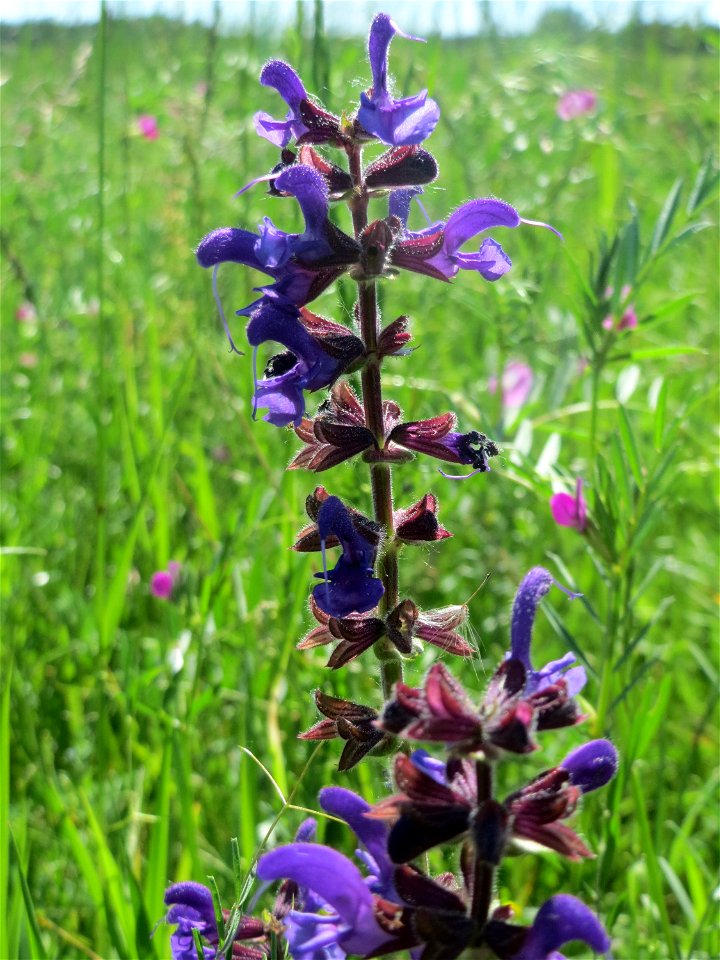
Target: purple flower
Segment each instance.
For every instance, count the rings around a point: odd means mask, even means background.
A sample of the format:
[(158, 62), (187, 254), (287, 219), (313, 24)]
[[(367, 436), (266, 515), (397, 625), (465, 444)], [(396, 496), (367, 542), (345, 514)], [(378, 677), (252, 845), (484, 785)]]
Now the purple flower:
[(156, 571), (151, 577), (150, 582), (150, 590), (153, 596), (158, 599), (169, 600), (180, 579), (181, 564), (172, 560), (168, 565), (168, 569)]
[(384, 898), (397, 902), (399, 898), (395, 890), (393, 880), (394, 866), (387, 853), (388, 835), (387, 824), (365, 815), (373, 808), (362, 798), (348, 789), (337, 787), (329, 787), (320, 791), (319, 798), (322, 808), (328, 813), (344, 820), (351, 828), (366, 849), (356, 851), (356, 855), (369, 871), (365, 881), (371, 891)]
[(587, 504), (582, 493), (582, 479), (578, 478), (576, 485), (576, 492), (574, 496), (566, 493), (556, 493), (550, 499), (550, 507), (554, 521), (561, 526), (572, 527), (583, 533), (587, 527)]
[(294, 960), (314, 960), (341, 957), (346, 953), (368, 954), (392, 938), (376, 922), (373, 907), (373, 895), (357, 867), (343, 855), (322, 844), (294, 843), (269, 852), (260, 859), (257, 866), (257, 877), (266, 882), (289, 878), (313, 893), (326, 912), (321, 913), (292, 911), (288, 914), (284, 936), (288, 943)]
[[(238, 228), (221, 228), (210, 233), (201, 242), (196, 252), (198, 262), (206, 269), (227, 262), (235, 262), (266, 273), (274, 279), (274, 283), (258, 289), (269, 297), (281, 297), (300, 307), (316, 297), (353, 263), (357, 262), (360, 253), (356, 241), (341, 232), (328, 220), (328, 187), (323, 177), (309, 166), (297, 165), (284, 170), (275, 181), (276, 188), (297, 198), (305, 220), (305, 230), (300, 234), (290, 234), (278, 229), (267, 216), (256, 233)], [(257, 301), (237, 313), (248, 314), (258, 305)]]
[[(314, 587), (312, 595), (318, 607), (332, 617), (343, 618), (352, 613), (363, 613), (375, 608), (384, 592), (383, 583), (372, 575), (377, 548), (353, 524), (350, 512), (337, 497), (330, 496), (322, 503), (317, 520), (323, 560), (323, 572), (315, 575), (325, 582)], [(328, 571), (326, 560), (326, 542), (332, 536), (336, 537), (342, 548), (342, 554), (334, 569)]]
[(206, 960), (212, 960), (216, 955), (215, 947), (218, 943), (218, 933), (211, 891), (202, 884), (186, 881), (171, 886), (165, 893), (164, 902), (169, 908), (165, 919), (165, 923), (177, 925), (171, 937), (172, 960), (197, 960), (192, 931), (196, 929), (213, 946), (204, 946), (203, 950)]
[[(511, 361), (506, 366), (501, 377), (502, 397), (503, 407), (513, 409), (521, 408), (531, 392), (533, 383), (533, 371), (527, 364), (517, 361)], [(491, 377), (488, 383), (488, 391), (493, 394), (498, 390), (498, 377)]]
[(484, 434), (474, 431), (462, 434), (451, 430), (457, 420), (451, 412), (426, 420), (402, 423), (393, 428), (388, 437), (389, 441), (400, 446), (435, 457), (443, 461), (469, 465), (474, 468), (470, 474), (458, 476), (441, 473), (449, 479), (466, 479), (476, 474), (490, 471), (489, 459), (498, 455), (499, 451), (495, 443)]
[(617, 773), (618, 761), (618, 754), (613, 744), (606, 740), (600, 739), (585, 744), (575, 749), (561, 762), (560, 767), (568, 772), (571, 783), (580, 788), (583, 793), (591, 792), (604, 786)]
[(521, 582), (513, 604), (511, 627), (511, 645), (510, 658), (520, 660), (528, 674), (524, 691), (526, 696), (536, 693), (561, 681), (566, 684), (568, 696), (573, 697), (582, 689), (586, 682), (586, 675), (583, 667), (576, 667), (569, 669), (576, 660), (574, 654), (569, 653), (557, 661), (552, 661), (538, 671), (533, 670), (530, 658), (530, 647), (534, 622), (539, 602), (546, 595), (553, 584), (561, 589), (572, 599), (577, 598), (580, 594), (573, 593), (558, 583), (546, 569), (538, 566), (532, 569)]
[[(263, 419), (281, 428), (291, 423), (295, 426), (300, 425), (305, 409), (304, 390), (313, 391), (330, 385), (338, 376), (346, 364), (342, 358), (331, 356), (303, 326), (298, 308), (281, 298), (274, 299), (264, 298), (252, 316), (247, 328), (248, 341), (253, 348), (254, 382), (254, 415), (257, 408), (268, 409)], [(285, 352), (273, 356), (266, 366), (264, 379), (258, 380), (256, 370), (257, 348), (268, 341), (277, 342), (286, 348)]]
[(601, 923), (592, 911), (578, 899), (566, 894), (559, 894), (549, 899), (541, 906), (520, 950), (511, 956), (510, 960), (564, 960), (563, 955), (558, 952), (558, 948), (569, 942), (577, 940), (583, 941), (597, 953), (604, 954), (610, 950), (610, 940)]
[(298, 139), (309, 130), (302, 121), (299, 105), (308, 98), (302, 82), (299, 77), (289, 65), (279, 60), (270, 60), (263, 68), (260, 75), (261, 84), (274, 88), (288, 105), (289, 109), (284, 120), (277, 120), (264, 112), (257, 112), (254, 117), (254, 122), (257, 133), (278, 147), (283, 148), (293, 139)]
[[(391, 259), (396, 266), (447, 281), (453, 278), (461, 270), (474, 270), (490, 282), (495, 281), (510, 270), (512, 263), (500, 245), (491, 237), (485, 237), (476, 253), (461, 253), (462, 246), (481, 232), (498, 227), (516, 228), (522, 224), (545, 227), (561, 237), (557, 230), (548, 224), (522, 218), (510, 204), (494, 198), (481, 198), (464, 203), (444, 222), (436, 222), (419, 231), (405, 230), (392, 252)], [(391, 195), (389, 211), (406, 224), (410, 201), (419, 191), (413, 189), (395, 192), (400, 196)]]
[[(203, 945), (204, 960), (215, 960), (219, 938), (212, 895), (209, 889), (202, 884), (186, 881), (174, 885), (166, 890), (164, 900), (169, 908), (165, 918), (166, 923), (176, 925), (176, 929), (171, 936), (172, 960), (198, 960), (193, 938), (193, 929), (197, 929), (200, 935), (207, 943)], [(262, 960), (267, 954), (264, 925), (262, 921), (248, 916), (242, 916), (235, 935), (235, 942), (232, 955), (239, 960)], [(244, 946), (237, 941), (251, 941)]]
[(583, 115), (594, 111), (597, 104), (597, 95), (594, 91), (588, 90), (574, 90), (568, 92), (561, 97), (557, 105), (557, 115), (564, 121), (568, 121)]
[(396, 146), (419, 144), (431, 134), (439, 119), (439, 108), (435, 101), (429, 99), (425, 90), (412, 97), (396, 100), (389, 93), (387, 87), (388, 78), (387, 57), (390, 44), (395, 33), (409, 40), (423, 41), (419, 38), (403, 33), (387, 14), (380, 13), (373, 20), (369, 34), (368, 49), (373, 81), (373, 87), (369, 94), (361, 93), (361, 103), (358, 113), (358, 120), (364, 129), (385, 143)]

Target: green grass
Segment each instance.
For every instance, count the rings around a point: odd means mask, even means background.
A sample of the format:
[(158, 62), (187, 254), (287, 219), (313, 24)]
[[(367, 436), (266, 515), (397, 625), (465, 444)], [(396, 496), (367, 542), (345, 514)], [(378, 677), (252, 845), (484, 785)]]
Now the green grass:
[[(3, 667), (0, 721), (0, 957), (168, 957), (167, 929), (151, 936), (168, 882), (214, 875), (226, 905), (233, 899), (231, 836), (246, 870), (278, 812), (272, 843), (290, 839), (303, 814), (286, 809), (253, 752), (294, 805), (314, 809), (321, 785), (343, 782), (373, 801), (387, 791), (385, 763), (370, 760), (340, 780), (335, 743), (312, 753), (295, 735), (315, 722), (312, 689), (377, 702), (372, 660), (328, 676), (322, 652), (293, 649), (309, 626), (305, 602), (317, 559), (288, 551), (316, 478), (283, 469), (298, 445), (293, 435), (250, 420), (251, 361), (228, 353), (206, 274), (194, 265), (193, 248), (205, 231), (226, 224), (254, 225), (266, 213), (290, 229), (295, 210), (254, 190), (233, 201), (234, 190), (275, 164), (275, 152), (251, 128), (254, 110), (280, 111), (273, 92), (257, 86), (259, 69), (270, 54), (288, 58), (336, 112), (351, 105), (367, 72), (361, 41), (314, 36), (307, 8), (305, 34), (278, 36), (266, 22), (238, 32), (113, 16), (98, 28), (24, 27), (3, 32), (3, 504)], [(552, 764), (590, 732), (611, 734), (624, 759), (616, 782), (584, 805), (578, 824), (598, 859), (577, 866), (549, 856), (519, 858), (502, 871), (499, 893), (523, 911), (560, 889), (585, 897), (610, 925), (618, 958), (701, 958), (720, 956), (717, 916), (717, 581), (716, 504), (717, 212), (711, 165), (697, 178), (717, 141), (717, 33), (631, 25), (623, 34), (543, 32), (520, 38), (477, 37), (393, 46), (392, 67), (403, 92), (428, 86), (444, 111), (431, 143), (442, 173), (424, 200), (434, 220), (470, 196), (496, 195), (563, 230), (563, 245), (543, 230), (512, 231), (504, 239), (514, 270), (495, 286), (465, 275), (450, 288), (407, 273), (381, 289), (385, 317), (410, 314), (418, 352), (385, 367), (387, 389), (411, 419), (455, 408), (464, 429), (479, 427), (502, 441), (506, 455), (491, 475), (453, 486), (424, 458), (395, 472), (400, 506), (433, 488), (454, 538), (436, 549), (405, 551), (401, 577), (424, 608), (466, 600), (492, 575), (470, 604), (477, 659), (450, 665), (477, 693), (507, 646), (510, 602), (523, 573), (540, 562), (585, 593), (582, 604), (554, 598), (536, 627), (536, 656), (543, 661), (575, 648), (589, 666), (588, 726), (543, 739), (543, 751), (523, 766), (528, 776)], [(621, 241), (605, 265), (609, 285), (632, 281), (639, 326), (583, 371), (579, 362), (598, 333), (603, 236)], [(585, 477), (597, 534), (593, 543), (553, 524), (548, 507), (552, 479)], [(485, 385), (509, 358), (531, 362), (536, 378), (531, 400), (511, 423)], [(368, 471), (355, 461), (319, 479), (362, 509), (370, 509)], [(563, 125), (553, 113), (559, 91), (580, 86), (599, 90), (597, 115)], [(172, 559), (183, 563), (184, 587), (171, 604), (150, 597), (148, 577)], [(225, 267), (219, 281), (228, 308), (247, 304), (254, 281), (244, 270)], [(315, 302), (317, 311), (342, 319), (354, 293), (344, 281)], [(145, 142), (134, 130), (139, 113), (158, 114), (161, 137)], [(174, 673), (167, 657), (189, 630), (183, 666)], [(37, 321), (18, 323), (15, 309), (30, 299)], [(349, 850), (349, 838), (329, 823), (324, 834)], [(407, 667), (414, 681), (434, 657)]]

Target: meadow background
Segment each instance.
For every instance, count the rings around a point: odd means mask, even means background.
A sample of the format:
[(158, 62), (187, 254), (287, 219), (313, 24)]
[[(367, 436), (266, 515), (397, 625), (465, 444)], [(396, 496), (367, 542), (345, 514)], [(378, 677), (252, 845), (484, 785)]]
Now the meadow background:
[[(319, 787), (340, 781), (373, 801), (387, 791), (385, 763), (371, 760), (339, 779), (336, 741), (313, 753), (295, 734), (315, 722), (312, 689), (374, 701), (378, 692), (370, 658), (329, 676), (324, 649), (300, 653), (294, 648), (310, 625), (305, 602), (318, 558), (289, 551), (315, 477), (283, 469), (299, 444), (292, 433), (251, 421), (251, 361), (228, 353), (206, 274), (194, 264), (193, 248), (208, 230), (226, 224), (253, 226), (267, 213), (288, 230), (298, 225), (291, 204), (265, 198), (260, 187), (232, 200), (235, 190), (276, 163), (275, 149), (255, 136), (250, 118), (257, 108), (281, 115), (279, 100), (256, 79), (268, 56), (288, 58), (331, 110), (350, 108), (369, 79), (363, 39), (326, 35), (322, 7), (300, 3), (293, 28), (280, 34), (266, 6), (241, 27), (188, 24), (161, 18), (127, 19), (113, 6), (98, 26), (27, 24), (2, 30), (2, 566), (3, 646), (0, 727), (0, 957), (168, 957), (168, 928), (151, 935), (169, 882), (213, 874), (228, 905), (234, 896), (230, 838), (237, 837), (244, 871), (279, 813), (271, 844), (288, 840), (305, 814), (288, 808), (259, 762), (291, 805), (314, 809)], [(449, 287), (408, 273), (381, 288), (386, 319), (409, 313), (418, 352), (385, 365), (388, 391), (413, 419), (455, 407), (465, 430), (478, 427), (501, 441), (505, 454), (491, 475), (453, 485), (425, 458), (396, 470), (397, 499), (403, 506), (432, 488), (454, 540), (403, 556), (402, 580), (425, 608), (469, 600), (476, 659), (449, 665), (477, 693), (508, 645), (511, 598), (525, 571), (540, 563), (585, 595), (579, 603), (553, 595), (535, 625), (535, 655), (541, 663), (573, 648), (588, 665), (587, 727), (543, 736), (543, 750), (526, 761), (528, 776), (545, 769), (590, 733), (611, 735), (622, 754), (622, 769), (612, 788), (587, 798), (577, 823), (598, 859), (571, 865), (554, 856), (520, 857), (501, 875), (500, 892), (524, 917), (558, 888), (581, 895), (607, 920), (619, 959), (718, 957), (717, 744), (717, 209), (718, 31), (632, 22), (616, 34), (587, 29), (573, 13), (551, 11), (529, 36), (503, 36), (494, 25), (500, 8), (485, 4), (482, 32), (456, 41), (429, 35), (426, 48), (395, 40), (390, 65), (403, 93), (428, 86), (443, 112), (430, 143), (442, 173), (424, 200), (434, 220), (469, 197), (493, 194), (562, 230), (565, 242), (530, 228), (499, 235), (515, 264), (495, 286), (468, 274)], [(577, 476), (585, 478), (595, 542), (554, 524), (547, 503), (554, 489), (572, 490)], [(529, 401), (511, 415), (486, 385), (511, 359), (531, 364), (535, 380)], [(631, 283), (638, 328), (602, 339), (602, 291)], [(362, 509), (370, 506), (367, 469), (355, 461), (318, 480)], [(564, 124), (554, 113), (559, 94), (580, 86), (598, 91), (597, 112)], [(247, 304), (255, 276), (228, 265), (219, 275), (227, 309)], [(168, 603), (150, 595), (149, 578), (171, 561), (182, 563), (182, 582)], [(353, 285), (345, 281), (314, 302), (317, 312), (347, 319)], [(157, 116), (160, 136), (148, 141), (136, 127), (143, 113)], [(324, 835), (350, 852), (351, 839), (329, 824)], [(413, 27), (391, 1), (384, 8), (408, 31)], [(416, 681), (434, 651), (407, 669)]]

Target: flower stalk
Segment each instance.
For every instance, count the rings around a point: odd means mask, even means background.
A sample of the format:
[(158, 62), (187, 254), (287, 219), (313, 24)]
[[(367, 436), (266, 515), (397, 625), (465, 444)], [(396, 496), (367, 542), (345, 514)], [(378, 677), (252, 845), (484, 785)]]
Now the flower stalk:
[[(388, 51), (395, 35), (414, 41), (382, 12), (373, 19), (368, 44), (372, 80), (354, 115), (335, 117), (309, 96), (294, 69), (281, 61), (267, 62), (259, 79), (282, 95), (289, 109), (284, 119), (258, 112), (255, 130), (281, 150), (279, 163), (249, 184), (268, 183), (270, 194), (296, 200), (304, 217), (303, 233), (287, 234), (266, 217), (256, 231), (226, 226), (207, 235), (196, 250), (199, 263), (215, 271), (225, 261), (246, 265), (269, 276), (257, 300), (237, 312), (250, 319), (245, 332), (253, 353), (254, 410), (267, 410), (263, 419), (279, 428), (293, 427), (303, 446), (289, 466), (321, 474), (356, 456), (369, 466), (373, 513), (368, 517), (318, 484), (305, 501), (310, 523), (298, 533), (293, 549), (321, 555), (308, 606), (316, 624), (297, 645), (302, 651), (333, 645), (326, 667), (336, 671), (372, 648), (382, 689), (382, 704), (355, 703), (316, 689), (313, 700), (322, 718), (298, 737), (303, 740), (343, 740), (338, 770), (344, 772), (371, 755), (379, 759), (396, 750), (392, 768), (399, 792), (372, 805), (342, 787), (325, 788), (318, 797), (323, 811), (349, 825), (363, 848), (358, 854), (366, 873), (333, 848), (314, 842), (314, 822), (301, 824), (293, 844), (270, 851), (257, 862), (257, 877), (264, 882), (282, 881), (270, 918), (244, 917), (237, 902), (227, 917), (215, 911), (209, 890), (197, 884), (177, 884), (166, 892), (174, 960), (189, 960), (190, 947), (200, 945), (208, 960), (228, 950), (244, 960), (263, 960), (281, 935), (293, 958), (361, 956), (496, 957), (505, 960), (551, 960), (564, 943), (579, 938), (600, 954), (609, 950), (610, 940), (594, 914), (573, 896), (557, 895), (542, 905), (532, 926), (514, 924), (511, 904), (494, 903), (496, 872), (513, 840), (530, 840), (574, 861), (592, 855), (579, 836), (565, 824), (584, 792), (603, 786), (616, 773), (617, 753), (608, 741), (591, 742), (502, 798), (494, 793), (494, 765), (536, 751), (535, 735), (583, 721), (575, 698), (587, 679), (572, 652), (535, 670), (529, 651), (537, 606), (556, 581), (544, 567), (534, 567), (521, 582), (513, 607), (509, 650), (477, 703), (441, 661), (433, 664), (419, 688), (404, 683), (403, 664), (424, 642), (462, 659), (476, 652), (459, 630), (469, 614), (465, 604), (424, 611), (418, 599), (399, 594), (400, 547), (443, 541), (453, 535), (438, 522), (438, 499), (431, 490), (415, 503), (395, 508), (391, 467), (421, 454), (471, 471), (441, 475), (451, 481), (488, 473), (498, 445), (474, 426), (462, 433), (451, 410), (420, 420), (404, 421), (399, 404), (383, 396), (382, 366), (386, 358), (408, 356), (409, 318), (403, 315), (380, 330), (377, 283), (402, 268), (447, 283), (464, 270), (495, 283), (511, 268), (511, 260), (494, 237), (484, 236), (475, 252), (464, 249), (473, 238), (490, 230), (549, 225), (524, 219), (510, 204), (492, 197), (469, 200), (444, 219), (417, 231), (408, 227), (411, 202), (438, 174), (437, 162), (421, 145), (437, 124), (440, 107), (424, 92), (397, 100), (388, 89)], [(308, 305), (344, 273), (358, 283), (354, 330), (312, 312)], [(416, 862), (433, 847), (462, 842), (461, 879), (429, 876)], [(328, 215), (331, 202), (348, 203), (353, 234), (345, 234)], [(283, 347), (258, 375), (258, 351), (269, 342)], [(313, 417), (306, 414), (306, 395), (330, 388)], [(369, 222), (369, 200), (387, 198), (386, 216)], [(363, 149), (383, 143), (384, 152), (363, 166)], [(417, 741), (445, 751), (444, 759), (409, 746)], [(347, 170), (318, 149), (343, 151)], [(343, 375), (360, 371), (360, 395)]]

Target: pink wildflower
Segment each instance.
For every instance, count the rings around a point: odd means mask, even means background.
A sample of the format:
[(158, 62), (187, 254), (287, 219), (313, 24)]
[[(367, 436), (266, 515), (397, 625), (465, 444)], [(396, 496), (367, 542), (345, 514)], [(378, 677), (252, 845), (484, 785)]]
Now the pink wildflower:
[[(533, 371), (527, 364), (517, 361), (511, 361), (506, 366), (503, 372), (501, 381), (503, 392), (502, 397), (503, 407), (507, 408), (518, 409), (525, 403), (531, 391), (533, 383)], [(490, 393), (496, 393), (498, 384), (497, 377), (491, 377), (488, 382), (488, 389)]]
[(564, 121), (568, 121), (583, 115), (594, 111), (597, 104), (597, 95), (594, 91), (588, 90), (574, 90), (568, 92), (562, 96), (557, 105), (557, 115)]
[(153, 596), (158, 599), (169, 600), (179, 580), (181, 568), (181, 564), (172, 560), (168, 565), (168, 569), (156, 571), (152, 576), (150, 580), (150, 590)]
[(34, 369), (38, 364), (38, 356), (36, 353), (28, 352), (20, 353), (19, 360), (20, 367), (21, 366), (28, 369)]
[(550, 499), (550, 507), (554, 521), (561, 526), (572, 527), (583, 533), (587, 527), (587, 504), (582, 493), (582, 479), (578, 477), (575, 496), (565, 493), (556, 493)]
[(34, 306), (30, 301), (25, 301), (18, 306), (15, 316), (18, 321), (24, 323), (33, 323), (37, 318), (37, 314)]
[(147, 140), (157, 140), (159, 136), (159, 129), (157, 119), (154, 115), (141, 115), (137, 121), (137, 127), (140, 134)]

